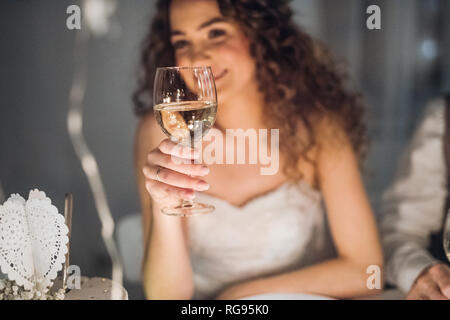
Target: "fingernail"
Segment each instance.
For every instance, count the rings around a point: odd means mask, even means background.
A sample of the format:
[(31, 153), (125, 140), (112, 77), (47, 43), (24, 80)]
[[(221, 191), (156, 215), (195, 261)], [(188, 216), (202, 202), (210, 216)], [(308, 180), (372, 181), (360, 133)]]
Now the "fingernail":
[(148, 170), (150, 170), (146, 167), (143, 167), (142, 171), (144, 175), (148, 175)]
[(191, 191), (192, 192), (187, 191), (185, 192), (184, 193), (185, 198), (190, 199), (190, 200), (195, 198), (195, 192)]
[(201, 181), (197, 183), (196, 186), (197, 188), (201, 190), (205, 190), (209, 189), (209, 184), (203, 181)]
[(205, 174), (205, 175), (210, 173), (210, 171), (209, 167), (205, 166), (202, 166), (202, 173)]

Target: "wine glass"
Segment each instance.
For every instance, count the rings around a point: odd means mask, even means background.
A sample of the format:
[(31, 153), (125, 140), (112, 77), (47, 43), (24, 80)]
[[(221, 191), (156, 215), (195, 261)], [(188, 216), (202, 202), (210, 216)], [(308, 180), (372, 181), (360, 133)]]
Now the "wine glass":
[(444, 227), (443, 238), (443, 243), (444, 249), (446, 256), (450, 263), (450, 209), (446, 216), (444, 223), (445, 223)]
[[(184, 146), (194, 147), (195, 143), (201, 143), (202, 138), (214, 124), (216, 118), (217, 108), (217, 94), (213, 75), (210, 67), (165, 67), (157, 69), (154, 84), (153, 98), (154, 106), (153, 108), (157, 121), (166, 135), (173, 141)], [(180, 205), (173, 207), (165, 207), (161, 209), (162, 213), (174, 216), (189, 216), (214, 212), (214, 206), (189, 200), (183, 200)]]

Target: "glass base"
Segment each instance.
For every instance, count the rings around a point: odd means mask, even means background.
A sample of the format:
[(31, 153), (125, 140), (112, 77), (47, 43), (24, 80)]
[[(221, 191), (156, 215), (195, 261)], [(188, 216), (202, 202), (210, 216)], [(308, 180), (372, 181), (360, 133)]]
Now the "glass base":
[(174, 207), (165, 207), (161, 209), (161, 212), (167, 215), (172, 216), (182, 216), (187, 217), (206, 214), (213, 212), (216, 208), (214, 206), (202, 203), (199, 203), (191, 201), (184, 201), (181, 205)]

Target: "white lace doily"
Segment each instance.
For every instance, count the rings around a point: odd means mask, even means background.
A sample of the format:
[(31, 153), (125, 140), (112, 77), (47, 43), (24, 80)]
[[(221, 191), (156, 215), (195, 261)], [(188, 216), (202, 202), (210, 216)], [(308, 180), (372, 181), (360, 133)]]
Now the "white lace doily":
[(0, 208), (0, 265), (2, 272), (6, 274), (10, 280), (15, 280), (18, 285), (22, 285), (25, 289), (49, 287), (61, 269), (67, 252), (68, 230), (63, 217), (58, 211), (56, 207), (51, 204), (51, 200), (41, 190), (31, 190), (27, 201), (18, 194), (13, 194)]

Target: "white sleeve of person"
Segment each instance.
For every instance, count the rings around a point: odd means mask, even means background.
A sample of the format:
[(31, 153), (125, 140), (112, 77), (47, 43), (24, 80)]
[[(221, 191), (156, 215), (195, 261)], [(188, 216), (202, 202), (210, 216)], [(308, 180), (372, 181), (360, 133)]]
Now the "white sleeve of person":
[(391, 186), (385, 192), (383, 198), (381, 226), (381, 233), (385, 257), (387, 282), (396, 286), (405, 293), (409, 291), (415, 280), (425, 268), (437, 262), (427, 250), (431, 233), (438, 231), (441, 227), (446, 193), (446, 169), (443, 148), (443, 139), (445, 128), (444, 114), (445, 104), (444, 99), (438, 99), (433, 101), (427, 106), (425, 114), (400, 162), (396, 178)]

